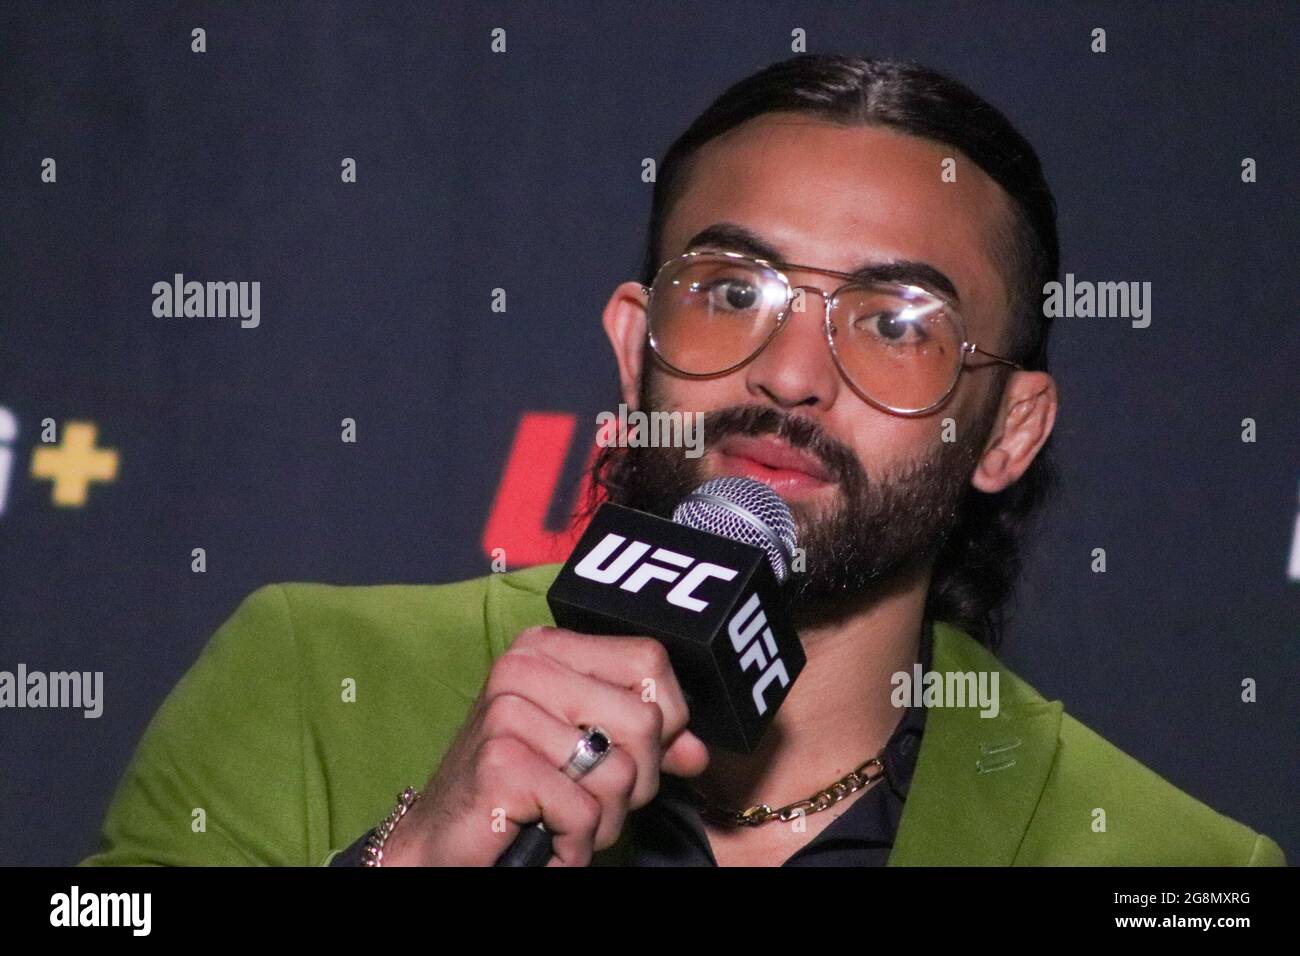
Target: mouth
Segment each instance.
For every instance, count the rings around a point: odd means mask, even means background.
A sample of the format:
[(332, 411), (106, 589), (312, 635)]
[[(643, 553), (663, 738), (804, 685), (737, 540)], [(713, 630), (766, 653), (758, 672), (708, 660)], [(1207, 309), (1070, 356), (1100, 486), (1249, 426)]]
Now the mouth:
[(816, 492), (835, 483), (830, 471), (817, 457), (770, 436), (759, 437), (736, 435), (722, 440), (714, 450), (719, 474), (743, 476), (762, 481), (783, 497), (799, 497)]

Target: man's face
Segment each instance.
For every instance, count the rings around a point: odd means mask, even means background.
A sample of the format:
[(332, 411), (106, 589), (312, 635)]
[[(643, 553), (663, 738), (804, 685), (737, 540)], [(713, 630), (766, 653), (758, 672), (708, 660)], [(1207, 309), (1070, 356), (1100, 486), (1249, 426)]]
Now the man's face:
[[(931, 561), (953, 525), (997, 416), (1001, 377), (981, 361), (963, 374), (948, 401), (930, 414), (909, 418), (878, 409), (859, 397), (842, 377), (825, 342), (821, 297), (810, 292), (805, 311), (793, 314), (757, 358), (730, 373), (704, 379), (682, 377), (656, 363), (645, 347), (644, 309), (639, 327), (632, 310), (608, 308), (605, 321), (619, 359), (626, 401), (646, 410), (704, 411), (705, 454), (699, 459), (685, 458), (682, 449), (629, 449), (614, 500), (663, 514), (709, 476), (739, 474), (767, 482), (792, 506), (807, 557), (807, 570), (790, 581), (796, 614), (805, 625), (832, 618), (869, 598), (872, 589)], [(849, 273), (869, 264), (913, 262), (950, 282), (969, 339), (996, 353), (1006, 344), (1008, 292), (995, 257), (1003, 251), (1010, 212), (1006, 194), (971, 162), (942, 145), (876, 127), (841, 128), (804, 116), (783, 113), (762, 115), (699, 149), (683, 193), (665, 222), (660, 261), (691, 250), (728, 251)], [(791, 283), (834, 291), (845, 280), (790, 269)], [(759, 248), (732, 238), (698, 241), (702, 233), (720, 228), (753, 236)], [(956, 182), (944, 182), (943, 160), (956, 160)], [(955, 442), (940, 440), (947, 418), (955, 422)], [(914, 284), (935, 286), (920, 270)]]

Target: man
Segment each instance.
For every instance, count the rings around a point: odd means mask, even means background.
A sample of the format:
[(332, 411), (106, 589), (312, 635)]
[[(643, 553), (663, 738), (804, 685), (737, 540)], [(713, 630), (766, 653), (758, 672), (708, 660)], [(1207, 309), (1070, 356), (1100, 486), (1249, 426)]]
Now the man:
[[(696, 460), (662, 447), (611, 449), (596, 464), (597, 483), (609, 499), (663, 515), (705, 477), (741, 473), (769, 483), (793, 508), (806, 561), (787, 589), (808, 662), (754, 755), (711, 751), (688, 729), (689, 709), (660, 645), (643, 637), (597, 638), (554, 628), (544, 599), (555, 565), (442, 586), (342, 588), (303, 584), (266, 586), (244, 601), (158, 712), (118, 790), (93, 864), (491, 865), (533, 820), (552, 832), (551, 865), (1282, 864), (1278, 845), (1183, 794), (1062, 712), (996, 661), (997, 617), (1017, 575), (1019, 538), (1049, 480), (1046, 450), (1057, 412), (1040, 291), (1059, 271), (1054, 205), (1033, 150), (998, 112), (956, 82), (910, 64), (804, 55), (766, 69), (725, 92), (670, 149), (659, 169), (643, 276), (614, 290), (603, 316), (628, 406), (705, 413), (706, 454)], [(895, 694), (915, 663), (925, 672), (981, 674), (998, 693), (992, 708)], [(589, 771), (569, 772), (585, 753)]]

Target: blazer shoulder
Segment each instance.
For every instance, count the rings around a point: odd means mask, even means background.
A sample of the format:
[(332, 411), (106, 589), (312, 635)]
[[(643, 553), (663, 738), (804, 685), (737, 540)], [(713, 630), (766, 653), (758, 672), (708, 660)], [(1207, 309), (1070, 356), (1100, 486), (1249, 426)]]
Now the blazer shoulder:
[[(509, 628), (519, 622), (544, 623), (546, 568), (436, 585), (337, 586), (313, 583), (270, 583), (248, 594), (205, 644), (198, 657), (158, 709), (119, 784), (102, 831), (99, 850), (85, 864), (271, 864), (316, 865), (353, 840), (391, 807), (391, 794), (429, 775), (431, 759), (444, 751), (462, 722)], [(195, 806), (216, 822), (208, 839), (194, 840), (190, 826)]]
[(447, 583), (350, 586), (295, 582), (266, 585), (247, 599), (247, 603), (280, 601), (298, 656), (309, 660), (336, 659), (382, 662), (390, 674), (395, 666), (436, 667), (444, 676), (462, 674), (468, 678), (465, 689), (468, 693), (493, 659), (501, 654), (521, 629), (532, 625), (553, 623), (544, 595), (559, 566), (546, 565)]
[(1065, 711), (1060, 700), (1049, 700), (1004, 665), (990, 650), (953, 625), (935, 623), (935, 668), (997, 672), (1001, 679), (1001, 702), (1004, 713), (1020, 716), (1058, 712), (1060, 721), (1040, 720), (1036, 732), (1043, 735), (1042, 746), (1054, 748), (1043, 785), (1014, 859), (1018, 863), (1033, 865), (1286, 865), (1283, 853), (1273, 840), (1222, 814), (1183, 791)]
[(428, 584), (335, 585), (311, 582), (286, 582), (267, 585), (254, 592), (250, 599), (264, 600), (268, 591), (281, 590), (296, 622), (313, 623), (343, 620), (359, 625), (377, 625), (382, 628), (390, 628), (424, 619), (431, 613), (451, 623), (480, 623), (485, 602), (492, 597), (507, 604), (533, 603), (544, 595), (558, 569), (558, 565), (541, 565), (513, 572), (506, 572), (446, 583)]
[(1286, 865), (1283, 853), (1273, 840), (1222, 814), (1174, 785), (1068, 713), (1062, 713), (1056, 757), (1020, 856), (1024, 862), (1053, 862), (1054, 846), (1073, 847), (1072, 862), (1127, 865)]

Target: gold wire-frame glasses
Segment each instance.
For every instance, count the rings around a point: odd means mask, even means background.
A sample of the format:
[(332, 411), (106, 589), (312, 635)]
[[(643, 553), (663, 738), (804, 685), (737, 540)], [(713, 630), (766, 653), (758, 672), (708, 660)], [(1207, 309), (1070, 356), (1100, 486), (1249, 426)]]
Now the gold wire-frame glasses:
[[(857, 395), (877, 408), (902, 416), (916, 416), (928, 413), (944, 404), (952, 394), (970, 355), (978, 353), (998, 363), (1023, 370), (1021, 365), (1007, 358), (990, 352), (967, 340), (963, 317), (949, 297), (916, 285), (863, 279), (854, 275), (833, 270), (755, 258), (740, 253), (720, 251), (691, 251), (668, 260), (658, 269), (650, 286), (640, 286), (646, 297), (648, 343), (660, 361), (675, 373), (692, 378), (708, 378), (730, 373), (754, 360), (785, 326), (797, 289), (816, 292), (823, 300), (825, 338), (839, 372)], [(835, 305), (848, 290), (881, 290), (907, 301), (910, 314), (928, 317), (937, 316), (951, 324), (951, 331), (959, 356), (941, 396), (920, 407), (908, 407), (884, 401), (856, 380), (836, 343)], [(692, 264), (707, 264), (711, 261), (741, 266), (775, 277), (783, 285), (783, 297), (778, 303), (770, 331), (740, 359), (721, 368), (698, 372), (683, 368), (665, 353), (656, 325), (663, 317), (656, 312), (656, 302), (666, 295), (664, 282)], [(815, 286), (793, 286), (785, 272), (806, 272), (847, 280), (830, 294)]]

